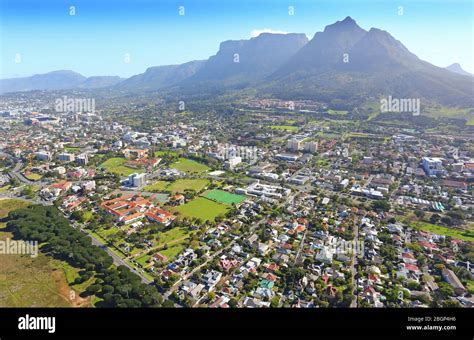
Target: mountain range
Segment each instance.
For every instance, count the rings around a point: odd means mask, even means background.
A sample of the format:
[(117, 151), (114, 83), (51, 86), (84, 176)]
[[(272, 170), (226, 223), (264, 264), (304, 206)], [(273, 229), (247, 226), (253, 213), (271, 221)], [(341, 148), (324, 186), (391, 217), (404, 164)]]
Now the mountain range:
[(257, 37), (246, 40), (230, 40), (221, 43), (218, 52), (207, 60), (193, 61), (178, 65), (150, 67), (143, 73), (124, 79), (117, 77), (86, 77), (71, 71), (57, 71), (31, 77), (0, 80), (0, 92), (9, 92), (35, 90), (51, 90), (77, 88), (108, 88), (129, 91), (155, 91), (160, 90), (215, 94), (251, 88), (260, 96), (269, 96), (284, 99), (310, 99), (333, 103), (349, 102), (353, 104), (386, 96), (405, 98), (422, 98), (427, 102), (460, 107), (474, 107), (474, 78), (457, 64), (442, 69), (420, 59), (386, 31), (375, 28), (365, 31), (350, 16), (341, 21), (326, 26), (323, 32), (317, 32), (309, 42), (306, 35), (297, 33), (283, 34), (262, 33)]

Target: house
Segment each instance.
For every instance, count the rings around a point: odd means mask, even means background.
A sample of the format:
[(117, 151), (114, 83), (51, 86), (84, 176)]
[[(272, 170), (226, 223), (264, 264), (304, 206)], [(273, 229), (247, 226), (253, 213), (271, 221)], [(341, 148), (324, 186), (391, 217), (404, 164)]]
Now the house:
[(461, 295), (465, 293), (466, 289), (465, 288), (459, 279), (453, 271), (446, 268), (442, 270), (442, 275), (443, 279), (453, 287), (455, 292), (457, 295)]

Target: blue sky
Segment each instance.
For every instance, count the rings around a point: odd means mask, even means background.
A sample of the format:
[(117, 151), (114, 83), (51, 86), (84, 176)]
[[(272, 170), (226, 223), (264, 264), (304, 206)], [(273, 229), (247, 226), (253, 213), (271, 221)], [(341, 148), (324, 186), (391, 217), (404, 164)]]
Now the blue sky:
[[(144, 72), (147, 67), (160, 65), (175, 64), (198, 59), (205, 59), (217, 52), (220, 42), (231, 39), (248, 39), (253, 32), (265, 29), (288, 32), (306, 33), (309, 38), (326, 26), (349, 15), (364, 29), (375, 27), (388, 31), (421, 58), (438, 66), (445, 66), (458, 61), (467, 71), (474, 72), (474, 12), (472, 0), (310, 0), (113, 0), (0, 0), (0, 47), (1, 51), (0, 78), (24, 76), (62, 69), (74, 70), (86, 76), (97, 75), (117, 75), (125, 77)], [(294, 16), (288, 13), (288, 6), (294, 6)], [(75, 6), (75, 15), (69, 15), (70, 6)], [(184, 16), (179, 15), (179, 6), (184, 6)], [(399, 15), (399, 6), (403, 6), (403, 15)], [(129, 62), (125, 62), (128, 53)]]

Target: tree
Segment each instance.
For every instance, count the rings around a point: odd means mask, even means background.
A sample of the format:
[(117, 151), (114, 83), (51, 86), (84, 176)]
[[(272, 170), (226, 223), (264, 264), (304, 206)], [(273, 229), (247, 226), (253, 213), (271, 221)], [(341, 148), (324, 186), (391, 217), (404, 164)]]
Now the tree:
[(415, 210), (415, 212), (414, 212), (416, 216), (420, 219), (423, 219), (424, 215), (425, 217), (425, 212), (421, 210)]
[(378, 211), (384, 211), (386, 212), (390, 210), (391, 208), (389, 201), (385, 200), (378, 200), (373, 202), (372, 202), (371, 206), (373, 210)]

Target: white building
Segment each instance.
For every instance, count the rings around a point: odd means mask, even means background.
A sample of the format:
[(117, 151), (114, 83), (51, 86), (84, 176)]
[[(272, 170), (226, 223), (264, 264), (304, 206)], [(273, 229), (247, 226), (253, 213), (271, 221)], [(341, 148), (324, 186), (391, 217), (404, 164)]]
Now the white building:
[(317, 153), (318, 149), (318, 142), (314, 141), (312, 141), (304, 144), (304, 150), (312, 154)]
[(131, 186), (139, 188), (145, 185), (146, 183), (146, 174), (144, 173), (134, 173), (128, 176), (128, 184)]

